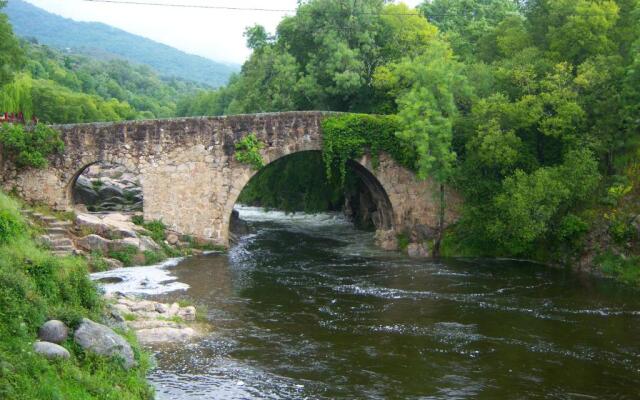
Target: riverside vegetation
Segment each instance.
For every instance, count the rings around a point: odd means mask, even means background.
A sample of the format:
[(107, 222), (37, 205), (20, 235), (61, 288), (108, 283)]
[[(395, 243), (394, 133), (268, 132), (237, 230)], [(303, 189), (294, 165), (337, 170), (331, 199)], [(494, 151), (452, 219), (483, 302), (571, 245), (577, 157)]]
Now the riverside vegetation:
[[(309, 190), (301, 207), (318, 211), (336, 206), (335, 194), (349, 187), (344, 168), (346, 159), (370, 152), (385, 151), (423, 177), (455, 188), (465, 200), (460, 220), (447, 231), (439, 231), (440, 253), (447, 256), (517, 257), (593, 270), (636, 285), (640, 280), (640, 0), (467, 0), (432, 0), (414, 9), (377, 0), (358, 1), (313, 0), (300, 4), (295, 15), (284, 18), (272, 36), (261, 25), (246, 29), (247, 44), (254, 52), (228, 86), (187, 96), (191, 84), (167, 84), (145, 69), (116, 78), (116, 72), (136, 70), (125, 63), (96, 63), (84, 58), (69, 57), (40, 46), (16, 40), (5, 16), (0, 14), (0, 103), (7, 110), (38, 114), (44, 122), (71, 122), (130, 119), (176, 115), (209, 115), (315, 109), (387, 115), (383, 117), (339, 116), (325, 121), (325, 152), (322, 159), (300, 158), (297, 163), (312, 165), (308, 172), (335, 189), (319, 195), (320, 184)], [(0, 394), (8, 398), (149, 398), (151, 393), (143, 378), (148, 364), (143, 354), (135, 350), (137, 366), (126, 372), (119, 361), (95, 357), (70, 342), (63, 343), (72, 356), (69, 360), (47, 361), (31, 351), (37, 329), (46, 319), (58, 318), (74, 329), (84, 316), (99, 320), (104, 304), (87, 277), (87, 263), (78, 257), (57, 258), (35, 244), (15, 201), (0, 194)], [(294, 174), (259, 173), (248, 188), (253, 203), (267, 202), (267, 190), (277, 187), (299, 187), (268, 201), (268, 206), (300, 209), (299, 197), (301, 176), (299, 167)], [(50, 141), (15, 143), (14, 127), (2, 127), (3, 150), (23, 159), (26, 167), (37, 167), (56, 146)], [(261, 143), (246, 142), (246, 161), (259, 166), (255, 155)], [(122, 262), (133, 262), (133, 251), (109, 252)], [(154, 222), (145, 229), (160, 239), (160, 226)], [(159, 91), (144, 92), (148, 78)], [(124, 81), (141, 82), (124, 88)], [(444, 208), (447, 198), (438, 199)]]
[(69, 359), (48, 360), (35, 353), (32, 348), (39, 327), (48, 319), (59, 319), (72, 328), (78, 327), (84, 317), (100, 321), (105, 304), (88, 275), (87, 263), (79, 257), (57, 257), (35, 243), (32, 236), (33, 232), (19, 212), (19, 204), (0, 192), (0, 338), (0, 397), (10, 399), (76, 399), (93, 398), (116, 399), (139, 399), (152, 398), (152, 391), (144, 378), (149, 365), (147, 357), (138, 347), (132, 335), (124, 334), (133, 347), (136, 366), (128, 370), (123, 367), (122, 360), (101, 357), (84, 350), (69, 338), (62, 343), (71, 355)]

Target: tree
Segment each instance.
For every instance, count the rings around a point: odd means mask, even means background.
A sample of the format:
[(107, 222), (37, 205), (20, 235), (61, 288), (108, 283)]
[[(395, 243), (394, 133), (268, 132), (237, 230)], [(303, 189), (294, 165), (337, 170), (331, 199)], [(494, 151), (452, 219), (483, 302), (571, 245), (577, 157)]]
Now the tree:
[[(23, 54), (18, 41), (14, 35), (10, 24), (7, 17), (4, 13), (0, 13), (0, 86), (1, 86), (11, 81), (15, 73), (23, 65), (24, 59)], [(0, 10), (5, 6), (6, 2), (4, 1), (0, 1)]]
[(398, 113), (402, 128), (398, 133), (399, 137), (415, 145), (417, 152), (417, 174), (421, 178), (433, 177), (440, 185), (440, 210), (439, 215), (440, 235), (433, 253), (438, 253), (440, 240), (444, 231), (445, 199), (445, 184), (451, 176), (457, 154), (452, 150), (453, 126), (458, 113), (456, 97), (463, 94), (466, 89), (462, 66), (454, 57), (450, 47), (442, 41), (433, 40), (423, 53), (414, 58), (406, 58), (390, 67), (389, 71), (379, 74), (379, 85), (386, 86), (397, 95)]
[(430, 23), (436, 26), (445, 34), (455, 53), (465, 59), (473, 59), (476, 55), (478, 48), (477, 44), (484, 36), (491, 33), (493, 28), (499, 24), (506, 16), (516, 14), (519, 10), (517, 0), (434, 0), (421, 4), (420, 9)]

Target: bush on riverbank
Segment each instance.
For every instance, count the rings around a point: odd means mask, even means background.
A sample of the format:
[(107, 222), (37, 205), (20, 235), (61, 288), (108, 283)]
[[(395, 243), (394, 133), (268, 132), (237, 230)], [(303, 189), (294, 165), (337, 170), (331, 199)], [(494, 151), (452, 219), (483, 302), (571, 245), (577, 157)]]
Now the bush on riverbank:
[(138, 367), (125, 372), (117, 360), (108, 360), (84, 352), (70, 340), (62, 344), (72, 355), (69, 360), (48, 360), (33, 352), (32, 345), (37, 336), (37, 330), (46, 320), (54, 318), (62, 320), (73, 328), (84, 316), (99, 321), (104, 305), (95, 287), (89, 279), (86, 262), (78, 257), (57, 258), (36, 245), (30, 236), (26, 221), (21, 217), (17, 203), (0, 192), (0, 399), (86, 399), (91, 398), (114, 399), (139, 399), (152, 398), (152, 392), (145, 379), (145, 372), (149, 365), (145, 356), (134, 346)]

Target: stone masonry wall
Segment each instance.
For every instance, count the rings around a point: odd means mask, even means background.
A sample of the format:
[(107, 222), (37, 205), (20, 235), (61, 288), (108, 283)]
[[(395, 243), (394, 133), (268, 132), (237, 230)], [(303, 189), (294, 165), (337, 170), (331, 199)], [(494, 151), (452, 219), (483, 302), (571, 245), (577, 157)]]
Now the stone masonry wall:
[[(139, 174), (144, 198), (144, 219), (159, 219), (176, 231), (211, 239), (222, 245), (228, 245), (228, 227), (232, 209), (241, 191), (256, 171), (234, 159), (234, 143), (252, 132), (266, 145), (262, 152), (266, 164), (286, 155), (301, 151), (322, 150), (321, 120), (329, 113), (317, 112), (290, 112), (282, 113), (121, 122), (54, 126), (61, 132), (66, 151), (51, 158), (49, 167), (43, 170), (17, 171), (8, 160), (0, 159), (2, 170), (0, 185), (7, 191), (15, 191), (26, 200), (45, 203), (59, 209), (72, 208), (72, 189), (77, 177), (87, 166), (97, 162), (105, 162), (121, 164), (133, 173)], [(417, 181), (413, 173), (399, 166), (391, 159), (383, 155), (379, 167), (373, 169), (367, 156), (360, 161), (378, 180), (388, 195), (392, 208), (394, 228), (407, 230), (414, 224), (436, 225), (437, 205), (431, 181)], [(448, 218), (455, 218), (455, 208), (451, 208)]]

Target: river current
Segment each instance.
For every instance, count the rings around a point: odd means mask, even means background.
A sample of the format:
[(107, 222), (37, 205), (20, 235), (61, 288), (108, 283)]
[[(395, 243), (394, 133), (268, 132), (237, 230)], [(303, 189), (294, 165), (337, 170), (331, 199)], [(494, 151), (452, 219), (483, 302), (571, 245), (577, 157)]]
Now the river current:
[(504, 260), (448, 260), (436, 262), (408, 258), (404, 255), (376, 250), (372, 233), (357, 231), (337, 214), (291, 215), (240, 206), (241, 217), (249, 222), (254, 233), (245, 237), (226, 254), (212, 254), (173, 261), (157, 267), (131, 268), (109, 272), (125, 281), (104, 287), (170, 301), (186, 298), (204, 310), (213, 328), (205, 337), (187, 345), (168, 345), (152, 349), (157, 365), (149, 377), (160, 399), (332, 399), (640, 399), (640, 291), (610, 281), (527, 263)]

